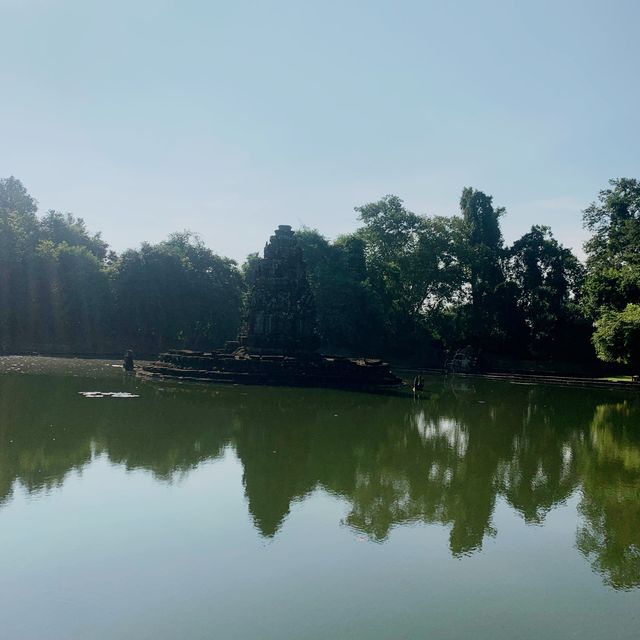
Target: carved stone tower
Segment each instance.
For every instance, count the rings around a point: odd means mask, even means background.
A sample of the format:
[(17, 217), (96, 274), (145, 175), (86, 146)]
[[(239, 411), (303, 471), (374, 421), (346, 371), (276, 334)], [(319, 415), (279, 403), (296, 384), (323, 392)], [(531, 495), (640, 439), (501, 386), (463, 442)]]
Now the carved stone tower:
[(280, 225), (265, 247), (264, 258), (259, 260), (252, 275), (249, 292), (246, 335), (243, 341), (250, 352), (269, 354), (293, 354), (313, 351), (318, 345), (314, 299), (308, 281), (301, 248), (298, 243), (294, 233), (289, 225)]

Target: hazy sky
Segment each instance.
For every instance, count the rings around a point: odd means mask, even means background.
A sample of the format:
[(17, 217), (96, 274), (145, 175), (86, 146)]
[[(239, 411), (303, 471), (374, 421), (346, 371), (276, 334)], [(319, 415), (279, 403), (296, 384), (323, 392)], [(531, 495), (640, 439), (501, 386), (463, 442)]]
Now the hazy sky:
[(401, 1), (279, 2), (159, 0), (0, 0), (0, 177), (16, 175), (39, 201), (41, 211), (52, 208), (79, 214), (117, 250), (166, 237), (170, 232), (187, 228), (196, 231), (218, 253), (238, 259), (262, 247), (273, 228), (282, 223), (315, 227), (331, 238), (358, 225), (353, 207), (393, 192), (417, 213), (454, 214), (464, 185), (483, 189), (508, 210), (502, 226), (507, 240), (513, 240), (535, 223), (549, 224), (560, 241), (577, 249), (585, 238), (580, 212), (614, 176), (640, 177), (640, 37), (640, 3), (633, 1)]

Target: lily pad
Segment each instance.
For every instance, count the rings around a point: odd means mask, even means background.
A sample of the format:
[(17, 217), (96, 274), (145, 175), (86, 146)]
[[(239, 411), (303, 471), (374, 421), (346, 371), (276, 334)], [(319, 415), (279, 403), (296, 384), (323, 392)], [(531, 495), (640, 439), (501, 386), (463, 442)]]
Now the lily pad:
[(106, 397), (117, 398), (138, 398), (140, 395), (133, 394), (126, 392), (112, 392), (90, 391), (84, 392), (79, 392), (79, 394), (87, 398), (102, 398)]

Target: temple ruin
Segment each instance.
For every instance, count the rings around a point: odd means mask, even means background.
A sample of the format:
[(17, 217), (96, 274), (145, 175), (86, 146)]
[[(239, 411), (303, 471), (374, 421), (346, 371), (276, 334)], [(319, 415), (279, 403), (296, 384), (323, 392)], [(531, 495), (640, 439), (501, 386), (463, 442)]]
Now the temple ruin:
[(171, 350), (160, 355), (158, 361), (141, 369), (141, 375), (146, 376), (217, 382), (298, 386), (322, 386), (344, 388), (398, 386), (402, 381), (392, 373), (388, 364), (376, 359), (356, 358), (322, 355), (316, 351), (319, 344), (314, 297), (308, 281), (302, 250), (290, 226), (280, 225), (265, 247), (263, 258), (258, 258), (249, 274), (249, 291), (245, 324), (237, 342), (227, 343), (225, 349), (207, 352), (186, 350)]
[(301, 249), (290, 226), (280, 225), (264, 248), (264, 258), (260, 259), (251, 278), (248, 302), (246, 333), (241, 340), (248, 350), (255, 353), (276, 353), (285, 354), (312, 351), (318, 347), (318, 340), (315, 305), (308, 279)]

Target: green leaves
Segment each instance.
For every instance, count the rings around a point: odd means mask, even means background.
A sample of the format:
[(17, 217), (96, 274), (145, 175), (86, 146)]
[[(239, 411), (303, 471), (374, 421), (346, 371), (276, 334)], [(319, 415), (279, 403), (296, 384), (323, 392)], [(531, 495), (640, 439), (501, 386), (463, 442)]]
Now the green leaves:
[[(584, 223), (593, 235), (585, 246), (588, 257), (586, 270), (570, 250), (557, 243), (548, 227), (535, 225), (510, 247), (505, 247), (499, 223), (506, 210), (494, 206), (492, 196), (469, 186), (462, 191), (459, 216), (421, 216), (409, 210), (398, 196), (389, 195), (356, 208), (361, 228), (331, 242), (315, 230), (301, 229), (298, 233), (316, 303), (320, 330), (325, 347), (369, 353), (411, 354), (437, 347), (455, 348), (472, 344), (484, 350), (519, 356), (586, 358), (592, 352), (589, 342), (592, 328), (585, 319), (596, 322), (595, 345), (599, 358), (621, 362), (634, 361), (636, 315), (640, 300), (640, 181), (623, 178), (614, 180), (584, 212)], [(59, 345), (78, 350), (110, 350), (128, 345), (148, 352), (171, 346), (215, 347), (236, 336), (242, 318), (245, 292), (261, 259), (254, 253), (240, 271), (234, 261), (216, 255), (191, 232), (176, 233), (163, 242), (114, 255), (98, 232), (92, 235), (81, 218), (52, 210), (37, 217), (37, 204), (18, 179), (11, 177), (0, 181), (0, 349), (30, 349)]]
[(239, 328), (241, 316), (243, 281), (235, 262), (215, 255), (197, 236), (188, 232), (172, 234), (169, 239), (157, 245), (144, 244), (137, 250), (128, 250), (109, 268), (117, 315), (114, 321), (114, 332), (130, 343), (151, 351), (174, 346), (188, 346), (205, 349), (220, 346), (227, 340), (235, 338)]
[(496, 251), (502, 247), (502, 236), (499, 224), (499, 219), (506, 211), (502, 208), (493, 208), (492, 197), (470, 187), (463, 188), (460, 205), (467, 232), (469, 243), (473, 246), (483, 245), (489, 249)]
[(588, 256), (586, 277), (582, 304), (585, 311), (595, 322), (593, 341), (598, 357), (603, 360), (625, 363), (638, 362), (640, 335), (638, 331), (640, 305), (640, 182), (634, 179), (622, 178), (610, 181), (611, 188), (601, 191), (598, 197), (584, 212), (584, 224), (594, 234), (585, 245)]
[(27, 350), (100, 352), (119, 350), (130, 344), (139, 352), (155, 352), (161, 346), (189, 345), (210, 348), (236, 336), (241, 316), (243, 281), (234, 261), (214, 255), (196, 235), (187, 232), (173, 234), (164, 242), (154, 246), (145, 243), (137, 250), (126, 251), (119, 256), (108, 254), (108, 247), (99, 234), (90, 234), (81, 218), (51, 210), (40, 219), (35, 215), (37, 204), (17, 179), (0, 180), (0, 350)]
[(593, 341), (598, 357), (606, 361), (623, 363), (638, 366), (640, 362), (640, 304), (628, 304), (623, 311), (606, 310), (595, 323), (596, 330), (593, 336)]
[(587, 207), (583, 213), (585, 226), (595, 235), (584, 245), (588, 255), (588, 266), (595, 269), (607, 266), (620, 268), (627, 264), (640, 264), (640, 182), (634, 179), (622, 178), (609, 181), (612, 188), (601, 191), (597, 200)]

